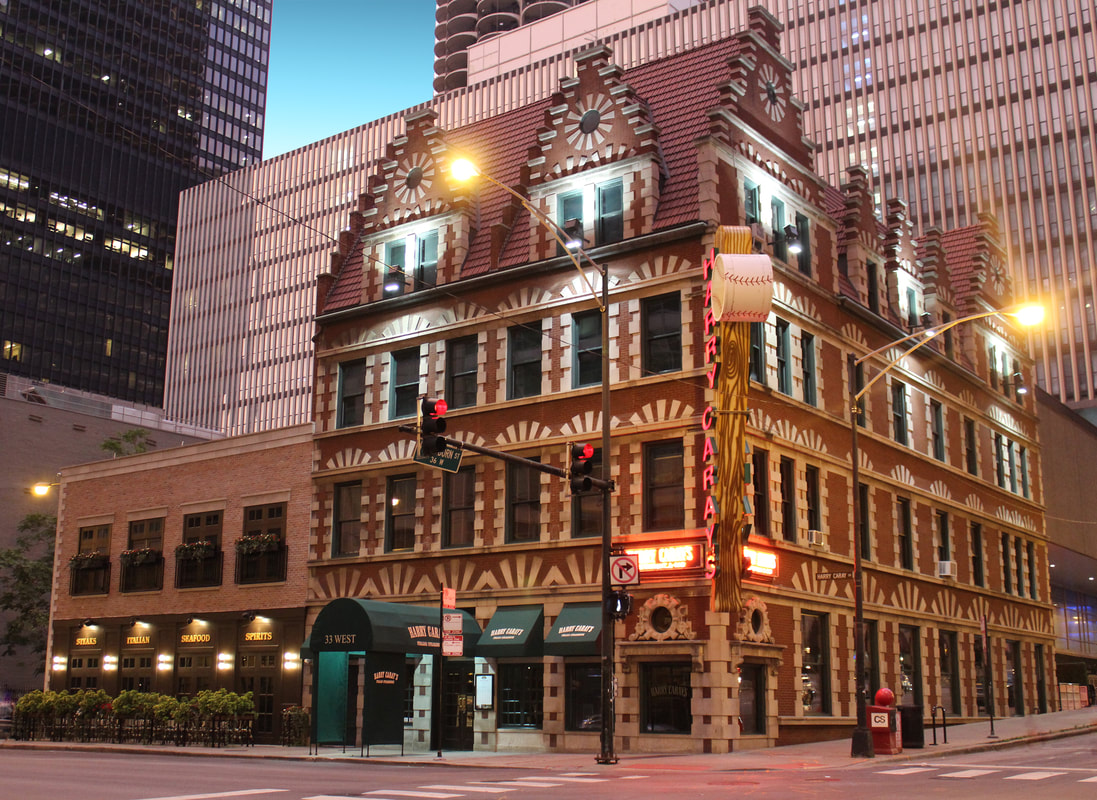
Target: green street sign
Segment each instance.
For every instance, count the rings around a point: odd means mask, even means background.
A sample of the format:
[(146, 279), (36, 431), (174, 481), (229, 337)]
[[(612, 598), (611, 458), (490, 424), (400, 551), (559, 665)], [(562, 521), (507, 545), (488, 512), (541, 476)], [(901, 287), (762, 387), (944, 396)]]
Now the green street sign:
[(448, 444), (445, 449), (441, 454), (425, 455), (417, 452), (413, 459), (416, 463), (420, 463), (432, 467), (436, 467), (448, 472), (455, 473), (459, 470), (463, 453), (461, 449)]

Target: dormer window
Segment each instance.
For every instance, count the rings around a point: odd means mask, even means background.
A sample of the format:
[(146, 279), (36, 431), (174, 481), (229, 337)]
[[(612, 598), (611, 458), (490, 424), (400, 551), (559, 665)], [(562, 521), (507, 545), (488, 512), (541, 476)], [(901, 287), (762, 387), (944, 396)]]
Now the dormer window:
[(593, 241), (594, 247), (622, 240), (624, 236), (623, 201), (623, 180), (619, 178), (559, 194), (557, 201), (557, 223), (570, 233), (574, 232), (587, 243)]
[(400, 296), (411, 286), (415, 291), (432, 288), (436, 285), (437, 279), (438, 247), (438, 230), (404, 236), (386, 243), (384, 260), (386, 272), (384, 280), (384, 297)]

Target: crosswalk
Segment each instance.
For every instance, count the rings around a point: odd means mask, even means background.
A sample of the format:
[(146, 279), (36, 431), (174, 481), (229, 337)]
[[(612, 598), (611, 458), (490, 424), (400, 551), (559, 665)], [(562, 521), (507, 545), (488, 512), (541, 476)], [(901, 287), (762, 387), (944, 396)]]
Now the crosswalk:
[[(608, 782), (611, 778), (597, 777), (591, 773), (563, 773), (550, 775), (534, 775), (487, 781), (471, 781), (464, 783), (442, 784), (431, 784), (405, 789), (376, 789), (353, 795), (312, 795), (301, 800), (455, 800), (459, 798), (480, 798), (501, 797), (519, 789), (542, 788), (551, 788)], [(647, 776), (629, 775), (628, 779), (642, 779)]]
[(981, 778), (992, 776), (1003, 780), (1035, 782), (1064, 777), (1076, 783), (1097, 783), (1097, 777), (1092, 769), (1034, 769), (1017, 767), (999, 766), (992, 767), (955, 765), (950, 766), (920, 765), (880, 770), (876, 770), (876, 774), (893, 776), (907, 776), (921, 774), (926, 777), (938, 778), (946, 780), (960, 780)]

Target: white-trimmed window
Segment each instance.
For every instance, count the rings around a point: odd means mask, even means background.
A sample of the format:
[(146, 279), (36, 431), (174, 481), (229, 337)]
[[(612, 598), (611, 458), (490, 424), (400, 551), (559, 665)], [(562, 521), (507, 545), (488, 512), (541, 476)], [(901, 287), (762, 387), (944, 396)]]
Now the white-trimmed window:
[(384, 296), (389, 297), (401, 295), (410, 288), (414, 290), (433, 288), (437, 282), (438, 244), (439, 238), (437, 230), (414, 233), (386, 242), (384, 258), (385, 265), (384, 288)]

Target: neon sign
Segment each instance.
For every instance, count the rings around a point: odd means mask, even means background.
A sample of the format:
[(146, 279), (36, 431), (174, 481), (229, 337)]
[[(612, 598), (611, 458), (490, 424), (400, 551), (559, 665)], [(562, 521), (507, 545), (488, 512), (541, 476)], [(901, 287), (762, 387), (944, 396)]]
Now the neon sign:
[(626, 549), (626, 554), (637, 556), (640, 572), (650, 572), (691, 569), (697, 569), (704, 566), (703, 555), (703, 546), (699, 543), (676, 544), (651, 547)]
[(777, 576), (779, 564), (777, 554), (771, 551), (761, 550), (747, 546), (743, 546), (744, 571), (749, 577), (758, 578), (773, 578)]
[[(719, 554), (715, 539), (720, 517), (719, 505), (712, 493), (715, 489), (718, 478), (715, 460), (718, 450), (715, 436), (716, 412), (712, 405), (707, 405), (702, 411), (702, 427), (705, 437), (702, 458), (702, 488), (706, 493), (703, 517), (705, 526), (707, 550), (708, 556), (705, 563), (705, 579), (714, 580), (719, 568)], [(708, 390), (714, 390), (719, 373), (719, 334), (712, 308), (712, 274), (716, 259), (716, 252), (713, 247), (702, 261), (701, 268), (706, 287), (705, 294), (704, 333), (705, 341), (704, 350)]]

